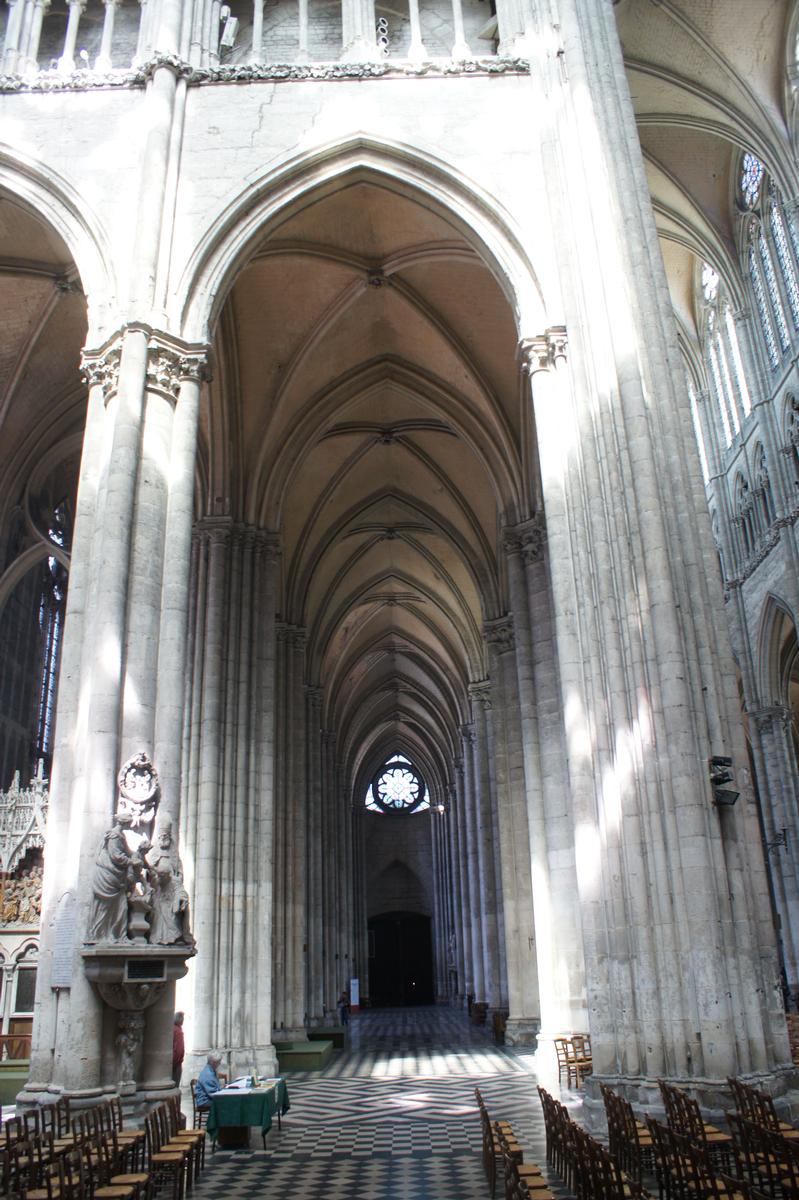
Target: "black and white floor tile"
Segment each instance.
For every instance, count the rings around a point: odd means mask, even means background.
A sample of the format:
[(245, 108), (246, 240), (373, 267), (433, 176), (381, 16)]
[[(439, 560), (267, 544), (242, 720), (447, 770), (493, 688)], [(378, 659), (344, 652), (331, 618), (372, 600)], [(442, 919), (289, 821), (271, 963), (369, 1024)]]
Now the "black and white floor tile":
[[(525, 1161), (538, 1163), (546, 1172), (543, 1119), (534, 1078), (523, 1058), (493, 1043), (485, 1031), (470, 1025), (465, 1016), (450, 1009), (370, 1010), (352, 1019), (348, 1046), (320, 1072), (292, 1072), (287, 1078), (292, 1109), (269, 1133), (264, 1151), (257, 1131), (253, 1131), (250, 1149), (215, 1152), (193, 1194), (199, 1200), (346, 1200), (486, 1200), (489, 1193), (482, 1165), (480, 1123), (473, 1089), (478, 1085), (490, 1111), (510, 1120), (525, 1150)], [(550, 1181), (555, 1196), (567, 1196), (555, 1177)]]

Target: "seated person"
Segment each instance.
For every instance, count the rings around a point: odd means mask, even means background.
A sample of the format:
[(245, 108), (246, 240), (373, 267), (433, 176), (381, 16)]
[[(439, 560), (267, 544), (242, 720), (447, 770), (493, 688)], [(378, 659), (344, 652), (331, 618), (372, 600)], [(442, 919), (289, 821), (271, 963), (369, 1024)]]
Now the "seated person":
[(210, 1099), (213, 1094), (220, 1090), (221, 1085), (218, 1078), (217, 1070), (221, 1062), (221, 1055), (211, 1051), (207, 1057), (207, 1062), (200, 1073), (195, 1086), (195, 1105), (197, 1109), (206, 1109), (210, 1107)]

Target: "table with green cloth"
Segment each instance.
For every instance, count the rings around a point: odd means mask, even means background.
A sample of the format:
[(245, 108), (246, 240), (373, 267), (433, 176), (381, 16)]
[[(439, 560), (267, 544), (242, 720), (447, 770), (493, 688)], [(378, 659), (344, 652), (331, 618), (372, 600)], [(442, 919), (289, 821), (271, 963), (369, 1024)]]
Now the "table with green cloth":
[[(271, 1129), (273, 1115), (277, 1114), (278, 1119), (289, 1110), (290, 1104), (285, 1079), (280, 1077), (263, 1084), (256, 1089), (225, 1089), (212, 1095), (206, 1129), (214, 1144), (220, 1139), (220, 1131), (232, 1129), (245, 1130), (254, 1126), (259, 1126), (265, 1146), (266, 1133)], [(241, 1140), (246, 1145), (248, 1133)]]

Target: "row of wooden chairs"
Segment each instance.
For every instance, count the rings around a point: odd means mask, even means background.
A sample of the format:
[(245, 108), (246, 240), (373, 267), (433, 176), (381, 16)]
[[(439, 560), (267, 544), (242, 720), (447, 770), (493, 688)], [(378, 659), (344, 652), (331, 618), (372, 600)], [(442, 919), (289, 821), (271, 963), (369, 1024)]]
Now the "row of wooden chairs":
[(772, 1098), (740, 1080), (728, 1079), (737, 1111), (726, 1113), (729, 1133), (703, 1120), (697, 1102), (681, 1089), (659, 1080), (668, 1124), (647, 1117), (645, 1126), (637, 1120), (628, 1102), (600, 1084), (608, 1119), (609, 1153), (633, 1186), (641, 1187), (644, 1173), (655, 1170), (660, 1200), (746, 1200), (765, 1196), (780, 1200), (799, 1200), (799, 1131), (779, 1120)]
[(684, 1090), (662, 1080), (658, 1080), (669, 1129), (687, 1138), (694, 1144), (702, 1148), (718, 1171), (731, 1172), (733, 1165), (733, 1144), (731, 1135), (704, 1121), (697, 1101)]
[(590, 1035), (574, 1033), (568, 1036), (560, 1036), (553, 1039), (555, 1047), (559, 1072), (559, 1082), (566, 1078), (567, 1087), (580, 1087), (585, 1076), (592, 1073), (592, 1051)]
[(2, 1196), (22, 1200), (66, 1200), (105, 1197), (109, 1200), (148, 1200), (162, 1187), (167, 1187), (174, 1200), (181, 1200), (195, 1181), (205, 1161), (205, 1130), (182, 1129), (179, 1102), (174, 1096), (157, 1106), (146, 1116), (144, 1129), (125, 1129), (119, 1097), (113, 1097), (87, 1109), (71, 1111), (68, 1100), (30, 1110), (4, 1123), (2, 1142)]
[(537, 1164), (524, 1162), (522, 1152), (509, 1124), (496, 1122), (494, 1127), (502, 1158), (505, 1200), (553, 1200), (553, 1196), (543, 1175)]
[(538, 1090), (544, 1114), (547, 1161), (562, 1178), (568, 1190), (580, 1200), (644, 1200), (648, 1196), (639, 1179), (624, 1169), (618, 1158), (572, 1120), (564, 1106), (539, 1085)]
[(653, 1140), (656, 1173), (660, 1200), (723, 1200), (766, 1200), (766, 1194), (756, 1187), (734, 1167), (735, 1174), (720, 1171), (707, 1143), (698, 1142), (649, 1117), (646, 1123)]

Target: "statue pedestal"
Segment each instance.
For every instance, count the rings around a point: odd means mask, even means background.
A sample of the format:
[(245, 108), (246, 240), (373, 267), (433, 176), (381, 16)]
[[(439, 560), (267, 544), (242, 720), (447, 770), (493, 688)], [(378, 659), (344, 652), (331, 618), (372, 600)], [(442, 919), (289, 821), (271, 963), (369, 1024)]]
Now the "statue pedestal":
[(175, 981), (187, 974), (187, 960), (195, 954), (195, 947), (187, 945), (158, 946), (135, 942), (87, 945), (82, 952), (86, 974), (104, 1003), (102, 1062), (102, 1089), (118, 1091), (126, 1100), (125, 1108), (136, 1113), (144, 1110), (165, 1093), (174, 1089), (171, 1071)]

